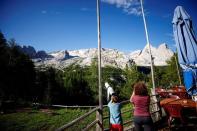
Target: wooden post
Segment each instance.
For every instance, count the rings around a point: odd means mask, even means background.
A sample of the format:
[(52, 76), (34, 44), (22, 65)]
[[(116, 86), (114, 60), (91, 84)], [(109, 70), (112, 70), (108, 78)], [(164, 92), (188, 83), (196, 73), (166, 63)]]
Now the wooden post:
[[(161, 109), (158, 102), (159, 102), (157, 96), (155, 95), (152, 95), (151, 97), (151, 101), (150, 99), (151, 103), (155, 103), (153, 104), (151, 104), (150, 108), (151, 112), (156, 112), (152, 114), (151, 115), (153, 122), (157, 122), (157, 121), (161, 120), (162, 116), (161, 111)], [(153, 92), (153, 88), (151, 91), (152, 93), (153, 94), (154, 90)]]
[(182, 85), (180, 74), (178, 64), (176, 57), (176, 53), (174, 53), (175, 57), (175, 60), (177, 69), (177, 73), (179, 80), (179, 84)]
[[(103, 110), (98, 109), (100, 110), (97, 110), (96, 114), (96, 118), (98, 121), (97, 125), (96, 126), (96, 131), (103, 131), (104, 130), (103, 121), (102, 119), (100, 122), (101, 117), (100, 119), (101, 115), (102, 117), (102, 112), (101, 111)], [(103, 119), (103, 117), (101, 118)]]
[(102, 115), (103, 111), (103, 107), (102, 92), (101, 77), (101, 40), (100, 25), (100, 0), (97, 0), (97, 27), (98, 31), (97, 29), (98, 33), (98, 77), (99, 93), (99, 109), (97, 113), (97, 119), (99, 120), (99, 124), (97, 124), (96, 131), (100, 131), (104, 129), (102, 129), (103, 125), (103, 115), (102, 117), (103, 113)]

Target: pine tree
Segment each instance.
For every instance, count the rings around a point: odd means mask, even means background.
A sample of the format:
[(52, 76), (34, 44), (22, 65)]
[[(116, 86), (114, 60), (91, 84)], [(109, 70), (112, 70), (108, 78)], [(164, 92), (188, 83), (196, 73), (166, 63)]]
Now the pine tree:
[[(167, 62), (168, 66), (167, 66), (165, 71), (166, 73), (165, 75), (164, 73), (164, 78), (163, 82), (164, 82), (166, 83), (162, 83), (165, 84), (166, 87), (170, 87), (172, 85), (179, 85), (179, 78), (178, 74), (177, 67), (176, 63), (175, 58), (177, 54), (176, 54), (168, 61)], [(180, 70), (179, 70), (180, 72), (180, 74), (182, 74)], [(180, 69), (179, 65), (178, 64), (179, 69)], [(182, 79), (182, 76), (181, 77)]]

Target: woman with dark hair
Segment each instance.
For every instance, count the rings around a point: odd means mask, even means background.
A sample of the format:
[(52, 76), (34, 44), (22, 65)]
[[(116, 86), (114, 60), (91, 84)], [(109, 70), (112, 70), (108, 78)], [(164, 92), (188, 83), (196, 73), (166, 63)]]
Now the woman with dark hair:
[(146, 86), (143, 82), (139, 82), (134, 85), (134, 89), (130, 99), (130, 102), (134, 104), (134, 122), (135, 130), (138, 131), (143, 131), (143, 127), (144, 129), (144, 131), (152, 131), (153, 129), (153, 124), (151, 116), (149, 112), (150, 97), (148, 93), (148, 91)]

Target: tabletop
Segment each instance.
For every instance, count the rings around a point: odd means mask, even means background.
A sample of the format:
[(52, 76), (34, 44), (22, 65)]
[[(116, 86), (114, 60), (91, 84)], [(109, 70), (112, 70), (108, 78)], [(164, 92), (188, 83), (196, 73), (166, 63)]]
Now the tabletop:
[(183, 88), (176, 88), (165, 90), (167, 89), (158, 88), (156, 91), (156, 93), (160, 95), (162, 98), (167, 98), (172, 96), (170, 95), (175, 95), (179, 97), (180, 98), (189, 98), (187, 93), (185, 89)]
[(183, 107), (185, 107), (196, 108), (197, 110), (197, 102), (196, 102), (191, 99), (182, 99), (170, 98), (166, 98), (160, 101), (160, 105), (162, 106), (166, 104), (179, 104)]

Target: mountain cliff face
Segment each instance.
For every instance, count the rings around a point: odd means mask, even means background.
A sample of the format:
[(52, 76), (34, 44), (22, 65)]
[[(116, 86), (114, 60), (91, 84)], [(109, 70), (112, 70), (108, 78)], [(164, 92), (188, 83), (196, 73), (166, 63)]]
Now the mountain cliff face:
[[(96, 57), (97, 59), (97, 51), (98, 50), (95, 48), (90, 49), (70, 50), (58, 51), (47, 54), (52, 57), (44, 59), (37, 58), (32, 60), (34, 61), (36, 66), (53, 66), (53, 67), (62, 69), (72, 64), (78, 64), (82, 66), (89, 66)], [(129, 53), (122, 52), (115, 49), (106, 49), (102, 48), (101, 52), (102, 58), (101, 62), (102, 66), (104, 66), (108, 65), (116, 67), (123, 68), (127, 65), (129, 66), (135, 63), (139, 66), (150, 66), (150, 57), (149, 53), (148, 46), (146, 45), (143, 50), (139, 50)], [(166, 60), (168, 60), (173, 56), (173, 52), (169, 49), (165, 43), (161, 45), (157, 48), (151, 46), (151, 50), (154, 62), (154, 65), (159, 66), (163, 66), (167, 65)]]
[[(149, 47), (151, 47), (151, 51), (153, 58), (154, 65), (159, 66), (167, 65), (166, 61), (170, 59), (173, 55), (173, 52), (169, 49), (165, 43), (163, 44), (162, 44), (157, 48), (156, 48), (152, 46)], [(148, 45), (145, 46), (145, 47), (136, 58), (134, 58), (135, 63), (138, 65), (142, 66), (146, 66), (150, 65), (150, 57)]]
[(17, 46), (18, 49), (22, 52), (27, 55), (32, 59), (36, 59), (37, 58), (41, 59), (52, 58), (52, 56), (47, 54), (45, 51), (39, 51), (35, 52), (37, 51), (33, 48), (35, 47), (29, 46)]

